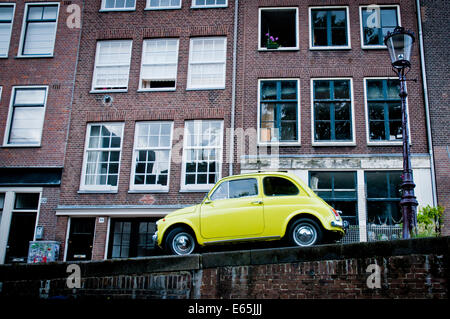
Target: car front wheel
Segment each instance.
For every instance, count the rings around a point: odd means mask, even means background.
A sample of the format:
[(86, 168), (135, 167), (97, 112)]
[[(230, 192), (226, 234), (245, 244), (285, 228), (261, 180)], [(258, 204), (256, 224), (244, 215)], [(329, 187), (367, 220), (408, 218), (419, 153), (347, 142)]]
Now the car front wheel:
[(177, 227), (170, 231), (167, 237), (166, 243), (165, 247), (168, 252), (174, 255), (188, 255), (194, 252), (196, 248), (196, 241), (194, 237), (191, 233), (180, 227)]
[(308, 219), (299, 219), (291, 225), (289, 232), (289, 242), (293, 245), (302, 247), (306, 247), (314, 245), (320, 243), (322, 236), (322, 232), (321, 228), (315, 221)]

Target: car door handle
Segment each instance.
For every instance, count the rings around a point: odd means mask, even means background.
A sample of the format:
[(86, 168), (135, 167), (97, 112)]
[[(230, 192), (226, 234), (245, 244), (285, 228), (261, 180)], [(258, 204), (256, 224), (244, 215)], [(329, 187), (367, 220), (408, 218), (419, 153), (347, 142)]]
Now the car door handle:
[(250, 203), (257, 205), (263, 204), (263, 201), (254, 201)]

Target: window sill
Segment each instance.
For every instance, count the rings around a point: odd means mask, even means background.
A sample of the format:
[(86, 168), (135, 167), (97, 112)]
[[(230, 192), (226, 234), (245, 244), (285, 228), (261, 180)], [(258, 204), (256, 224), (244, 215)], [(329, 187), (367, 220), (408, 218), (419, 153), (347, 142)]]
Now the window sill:
[(3, 143), (2, 148), (40, 148), (41, 146), (41, 144), (4, 144)]
[(214, 185), (211, 185), (207, 188), (200, 189), (194, 188), (186, 188), (184, 187), (180, 188), (179, 192), (182, 193), (206, 193), (210, 191)]
[(370, 146), (402, 146), (403, 144), (403, 142), (401, 141), (382, 141), (378, 142), (368, 142), (367, 145)]
[(167, 88), (163, 89), (139, 89), (136, 91), (140, 93), (145, 92), (175, 92), (176, 90), (176, 88)]
[(301, 142), (258, 142), (257, 146), (265, 147), (266, 146), (301, 146)]
[(14, 57), (17, 59), (25, 59), (42, 58), (54, 58), (54, 57), (53, 53), (52, 55), (18, 55)]
[(362, 44), (361, 49), (366, 50), (387, 50), (387, 46), (383, 45), (363, 45)]
[(118, 193), (118, 190), (93, 190), (81, 189), (76, 192), (79, 194), (114, 194)]
[(318, 47), (311, 47), (311, 45), (309, 49), (313, 51), (325, 51), (342, 50), (350, 50), (352, 49), (351, 46), (336, 46)]
[(149, 8), (147, 6), (144, 10), (144, 11), (148, 11), (163, 10), (180, 10), (181, 8), (181, 6), (177, 7), (169, 7), (153, 8)]
[(131, 189), (127, 192), (131, 194), (136, 193), (134, 194), (143, 193), (168, 193), (169, 191), (169, 189), (167, 188), (162, 188), (158, 189)]
[(186, 91), (194, 91), (211, 90), (225, 90), (225, 87), (213, 87), (211, 88), (186, 88)]
[(117, 9), (100, 9), (99, 12), (125, 12), (136, 11), (136, 8), (121, 8)]
[(262, 52), (268, 52), (285, 51), (299, 51), (299, 47), (291, 47), (285, 48), (269, 49), (262, 47), (261, 47), (257, 49), (259, 50), (257, 51)]
[(313, 141), (312, 144), (312, 146), (322, 147), (326, 147), (342, 146), (356, 146), (356, 142), (350, 141), (352, 142), (342, 142), (338, 141), (334, 142), (329, 141), (325, 142), (321, 142)]
[(228, 6), (228, 4), (224, 5), (211, 5), (197, 6), (193, 5), (192, 4), (191, 9), (206, 9), (223, 8), (227, 8)]
[(109, 89), (105, 90), (92, 90), (88, 93), (94, 94), (109, 93), (127, 93), (128, 91), (128, 89)]

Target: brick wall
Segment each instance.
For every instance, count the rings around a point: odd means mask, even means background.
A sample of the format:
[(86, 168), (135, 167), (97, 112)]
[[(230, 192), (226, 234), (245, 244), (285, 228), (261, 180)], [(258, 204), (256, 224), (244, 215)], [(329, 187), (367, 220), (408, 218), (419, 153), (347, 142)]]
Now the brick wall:
[[(179, 298), (233, 299), (237, 298), (276, 299), (280, 298), (307, 299), (364, 299), (368, 298), (391, 299), (415, 298), (422, 299), (448, 299), (449, 260), (449, 237), (399, 241), (320, 246), (308, 248), (288, 248), (211, 253), (181, 257), (167, 256), (128, 260), (113, 260), (77, 264), (81, 267), (81, 288), (73, 290), (66, 287), (67, 263), (24, 265), (8, 265), (0, 266), (1, 297), (38, 297), (41, 289), (48, 284), (49, 290), (39, 297), (46, 298), (57, 296), (69, 298), (76, 297), (80, 299), (92, 297), (102, 299)], [(371, 272), (366, 269), (374, 263), (380, 267), (380, 287), (371, 289), (367, 284)]]

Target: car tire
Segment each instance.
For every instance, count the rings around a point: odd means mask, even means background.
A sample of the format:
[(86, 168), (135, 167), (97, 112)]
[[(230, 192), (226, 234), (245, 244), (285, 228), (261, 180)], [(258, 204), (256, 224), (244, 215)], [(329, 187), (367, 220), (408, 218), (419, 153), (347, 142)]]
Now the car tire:
[(320, 243), (323, 236), (323, 232), (321, 227), (314, 221), (310, 219), (305, 218), (301, 218), (296, 221), (290, 226), (288, 234), (288, 242), (292, 245), (302, 247), (307, 247), (315, 245)]
[(189, 231), (182, 227), (178, 227), (171, 230), (168, 234), (165, 243), (165, 248), (168, 253), (174, 255), (190, 255), (196, 250), (197, 246), (196, 240), (194, 235)]

